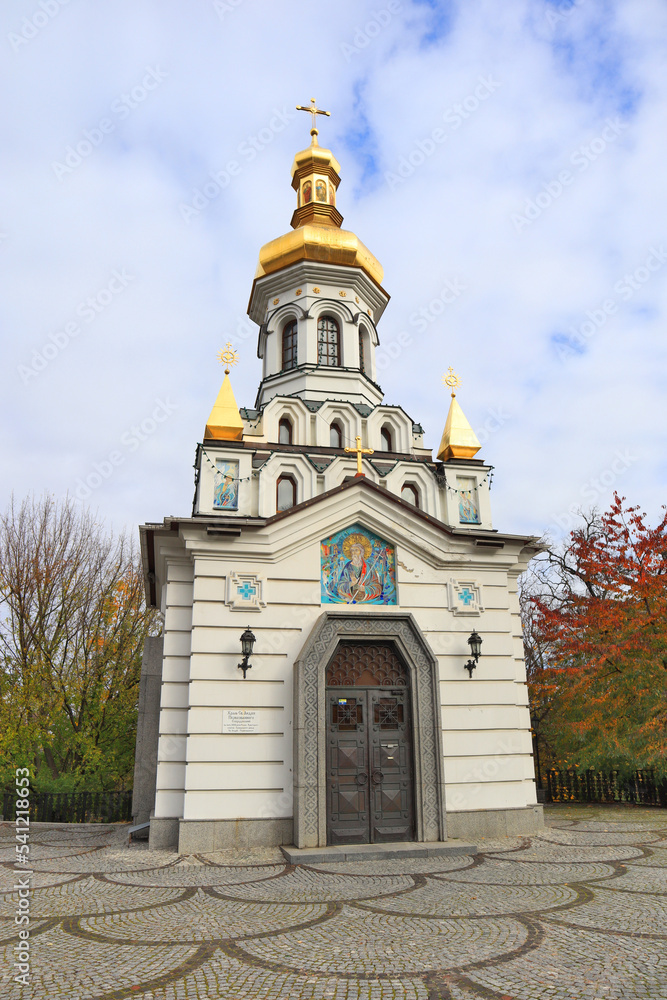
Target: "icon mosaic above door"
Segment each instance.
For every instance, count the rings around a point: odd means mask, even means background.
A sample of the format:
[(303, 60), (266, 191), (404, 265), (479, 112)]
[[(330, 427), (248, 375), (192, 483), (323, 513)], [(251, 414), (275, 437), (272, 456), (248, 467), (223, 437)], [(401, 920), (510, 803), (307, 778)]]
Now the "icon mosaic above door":
[(356, 524), (337, 533), (321, 542), (321, 603), (344, 604), (372, 604), (397, 605), (395, 570), (395, 552), (393, 546), (366, 528)]

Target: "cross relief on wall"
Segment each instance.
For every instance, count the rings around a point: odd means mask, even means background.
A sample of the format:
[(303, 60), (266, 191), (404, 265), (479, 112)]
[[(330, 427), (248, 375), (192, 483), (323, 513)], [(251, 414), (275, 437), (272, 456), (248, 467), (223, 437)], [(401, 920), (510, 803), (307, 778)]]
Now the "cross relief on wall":
[(481, 586), (472, 581), (458, 581), (451, 579), (448, 585), (449, 609), (455, 616), (463, 616), (468, 615), (479, 616), (483, 610)]
[(266, 602), (263, 598), (264, 580), (255, 574), (245, 573), (237, 573), (231, 570), (226, 579), (226, 592), (225, 603), (231, 610), (246, 611), (260, 611), (266, 606)]

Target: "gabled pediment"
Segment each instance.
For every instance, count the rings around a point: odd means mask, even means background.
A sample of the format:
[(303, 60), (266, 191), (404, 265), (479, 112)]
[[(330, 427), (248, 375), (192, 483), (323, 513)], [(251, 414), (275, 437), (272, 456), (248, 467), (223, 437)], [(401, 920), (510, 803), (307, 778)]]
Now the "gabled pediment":
[(240, 536), (226, 542), (202, 536), (201, 526), (191, 521), (181, 527), (188, 548), (199, 551), (205, 551), (213, 557), (221, 545), (230, 546), (229, 551), (260, 562), (271, 562), (294, 557), (308, 547), (319, 546), (322, 540), (355, 524), (369, 530), (396, 548), (397, 558), (402, 560), (407, 553), (417, 561), (436, 569), (493, 561), (498, 567), (515, 565), (521, 548), (532, 540), (521, 536), (500, 536), (496, 533), (489, 533), (489, 537), (501, 544), (501, 548), (480, 548), (481, 533), (453, 529), (427, 515), (362, 476), (353, 479), (339, 487), (267, 519), (248, 520), (243, 523)]

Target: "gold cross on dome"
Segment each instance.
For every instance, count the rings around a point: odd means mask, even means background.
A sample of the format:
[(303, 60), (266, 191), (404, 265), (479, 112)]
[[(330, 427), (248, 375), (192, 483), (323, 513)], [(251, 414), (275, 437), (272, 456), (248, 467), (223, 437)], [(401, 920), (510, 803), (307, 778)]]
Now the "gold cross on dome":
[(357, 475), (363, 475), (362, 468), (362, 456), (366, 454), (373, 454), (374, 450), (369, 448), (365, 449), (361, 447), (361, 437), (356, 435), (356, 447), (353, 448), (347, 447), (343, 450), (348, 453), (356, 453), (357, 461)]
[(229, 374), (229, 366), (237, 365), (239, 360), (237, 352), (233, 349), (230, 341), (228, 341), (225, 348), (218, 353), (217, 357), (220, 362), (226, 366), (225, 369), (226, 374)]
[(330, 116), (329, 112), (317, 108), (315, 99), (311, 97), (310, 106), (296, 106), (297, 110), (305, 111), (310, 113), (312, 117), (310, 134), (314, 137), (319, 134), (316, 125), (317, 122), (316, 115), (323, 115)]
[[(442, 376), (442, 382), (452, 390), (456, 389), (462, 385), (462, 380), (459, 375), (454, 372), (452, 367), (450, 366), (447, 373)], [(455, 392), (452, 391), (452, 396), (455, 396)]]

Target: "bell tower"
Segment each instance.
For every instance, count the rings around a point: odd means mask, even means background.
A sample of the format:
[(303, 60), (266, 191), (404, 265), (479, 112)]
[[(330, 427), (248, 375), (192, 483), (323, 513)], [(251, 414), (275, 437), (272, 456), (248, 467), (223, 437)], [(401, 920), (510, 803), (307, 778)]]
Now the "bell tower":
[(260, 409), (276, 395), (298, 396), (316, 401), (340, 397), (373, 407), (382, 402), (382, 393), (376, 382), (375, 349), (378, 343), (377, 325), (389, 298), (382, 286), (383, 267), (354, 233), (341, 229), (343, 217), (335, 205), (340, 179), (340, 165), (330, 150), (320, 147), (315, 116), (328, 113), (317, 108), (313, 99), (310, 106), (297, 109), (312, 113), (311, 146), (296, 154), (290, 173), (298, 201), (291, 220), (292, 231), (262, 246), (247, 312), (260, 327), (258, 354), (263, 360), (263, 372), (255, 407)]

